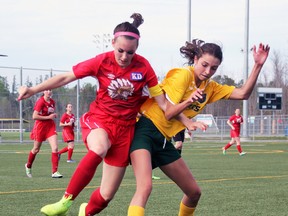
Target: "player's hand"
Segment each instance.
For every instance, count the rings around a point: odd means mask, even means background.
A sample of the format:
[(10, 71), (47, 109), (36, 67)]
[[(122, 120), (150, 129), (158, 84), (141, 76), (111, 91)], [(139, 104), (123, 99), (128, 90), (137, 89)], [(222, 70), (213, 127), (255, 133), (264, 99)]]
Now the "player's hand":
[(32, 89), (26, 86), (21, 86), (18, 90), (19, 95), (17, 99), (19, 101), (23, 99), (26, 99), (34, 95), (35, 93), (31, 90)]
[(189, 130), (193, 131), (197, 129), (197, 128), (203, 131), (207, 131), (206, 130), (208, 127), (208, 125), (203, 122), (199, 121), (195, 122), (190, 121), (192, 122), (187, 126), (186, 126), (188, 130)]
[(198, 88), (199, 89), (197, 89), (191, 94), (189, 99), (188, 100), (192, 103), (196, 101), (199, 101), (200, 103), (204, 102), (206, 98), (203, 97), (206, 97), (206, 94), (204, 94), (203, 90)]
[(255, 64), (263, 65), (265, 62), (269, 54), (270, 47), (268, 46), (270, 45), (265, 45), (261, 43), (260, 43), (257, 51), (255, 44), (253, 47), (253, 55)]
[(56, 113), (52, 113), (49, 115), (50, 119), (52, 119), (57, 118), (57, 114)]
[(176, 142), (177, 143), (173, 146), (178, 150), (181, 150), (182, 148), (183, 143), (181, 142)]

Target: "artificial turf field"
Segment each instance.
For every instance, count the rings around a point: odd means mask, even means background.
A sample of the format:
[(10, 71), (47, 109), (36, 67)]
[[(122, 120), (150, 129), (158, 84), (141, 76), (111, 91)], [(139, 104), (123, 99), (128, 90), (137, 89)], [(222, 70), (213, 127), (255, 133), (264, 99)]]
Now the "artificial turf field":
[[(189, 142), (185, 142), (182, 155), (189, 166), (202, 189), (202, 195), (195, 214), (201, 216), (288, 216), (288, 140), (281, 141), (257, 142), (248, 142), (242, 143), (242, 149), (248, 153), (244, 156), (239, 156), (234, 145), (229, 149), (226, 156), (222, 155), (221, 147), (227, 142)], [(29, 151), (33, 144), (10, 144), (0, 143), (0, 216), (35, 216), (40, 215), (40, 208), (44, 205), (58, 201), (62, 196), (70, 178), (77, 164), (66, 164), (66, 154), (62, 155), (58, 170), (65, 176), (61, 179), (51, 179), (50, 146), (45, 142), (33, 165), (33, 179), (26, 178), (24, 167)], [(175, 184), (168, 179), (160, 170), (156, 169), (153, 173), (162, 179), (154, 181), (153, 190), (146, 209), (145, 216), (177, 216), (178, 208), (182, 193)], [(115, 197), (108, 207), (99, 214), (104, 216), (126, 216), (129, 203), (135, 189), (135, 181), (131, 167), (128, 167), (121, 186)], [(101, 165), (94, 178), (86, 188), (79, 195), (70, 209), (68, 215), (77, 216), (79, 207), (82, 202), (87, 202), (92, 191), (100, 185)], [(87, 149), (81, 144), (77, 144), (73, 158), (78, 162), (84, 155)], [(66, 145), (61, 142), (59, 149)]]

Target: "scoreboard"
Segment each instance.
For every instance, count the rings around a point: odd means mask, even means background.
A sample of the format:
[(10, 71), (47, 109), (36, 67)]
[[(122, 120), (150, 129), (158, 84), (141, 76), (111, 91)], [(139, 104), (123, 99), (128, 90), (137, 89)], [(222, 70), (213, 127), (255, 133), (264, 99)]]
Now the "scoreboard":
[(281, 110), (282, 108), (282, 88), (273, 88), (263, 87), (259, 87), (258, 90), (258, 108), (261, 110)]

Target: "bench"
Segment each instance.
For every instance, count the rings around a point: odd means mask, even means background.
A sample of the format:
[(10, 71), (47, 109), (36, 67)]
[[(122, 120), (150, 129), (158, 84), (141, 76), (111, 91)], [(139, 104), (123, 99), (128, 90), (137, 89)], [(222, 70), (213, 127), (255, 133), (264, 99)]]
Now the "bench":
[[(21, 130), (21, 129), (0, 129), (0, 132), (20, 132)], [(25, 132), (25, 129), (23, 129), (22, 128), (22, 132)]]

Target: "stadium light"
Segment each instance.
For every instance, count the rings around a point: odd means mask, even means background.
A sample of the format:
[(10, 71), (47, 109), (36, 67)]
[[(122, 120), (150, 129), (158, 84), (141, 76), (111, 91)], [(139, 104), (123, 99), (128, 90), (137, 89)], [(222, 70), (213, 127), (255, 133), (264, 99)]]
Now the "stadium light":
[[(244, 56), (244, 74), (243, 78), (244, 84), (248, 78), (248, 61), (249, 55), (248, 57), (249, 51), (249, 0), (246, 0), (245, 15), (245, 23), (244, 46), (244, 50), (243, 48)], [(248, 138), (248, 100), (243, 100), (243, 116), (244, 120), (243, 125), (243, 133), (242, 137), (244, 138)]]
[(105, 51), (109, 46), (112, 40), (112, 36), (108, 33), (105, 33), (101, 34), (94, 34), (93, 36), (94, 38), (93, 43), (97, 44), (96, 45), (96, 48), (101, 50), (102, 52), (106, 52)]
[(191, 0), (188, 0), (188, 23), (187, 21), (188, 25), (187, 39), (190, 43), (191, 39)]

